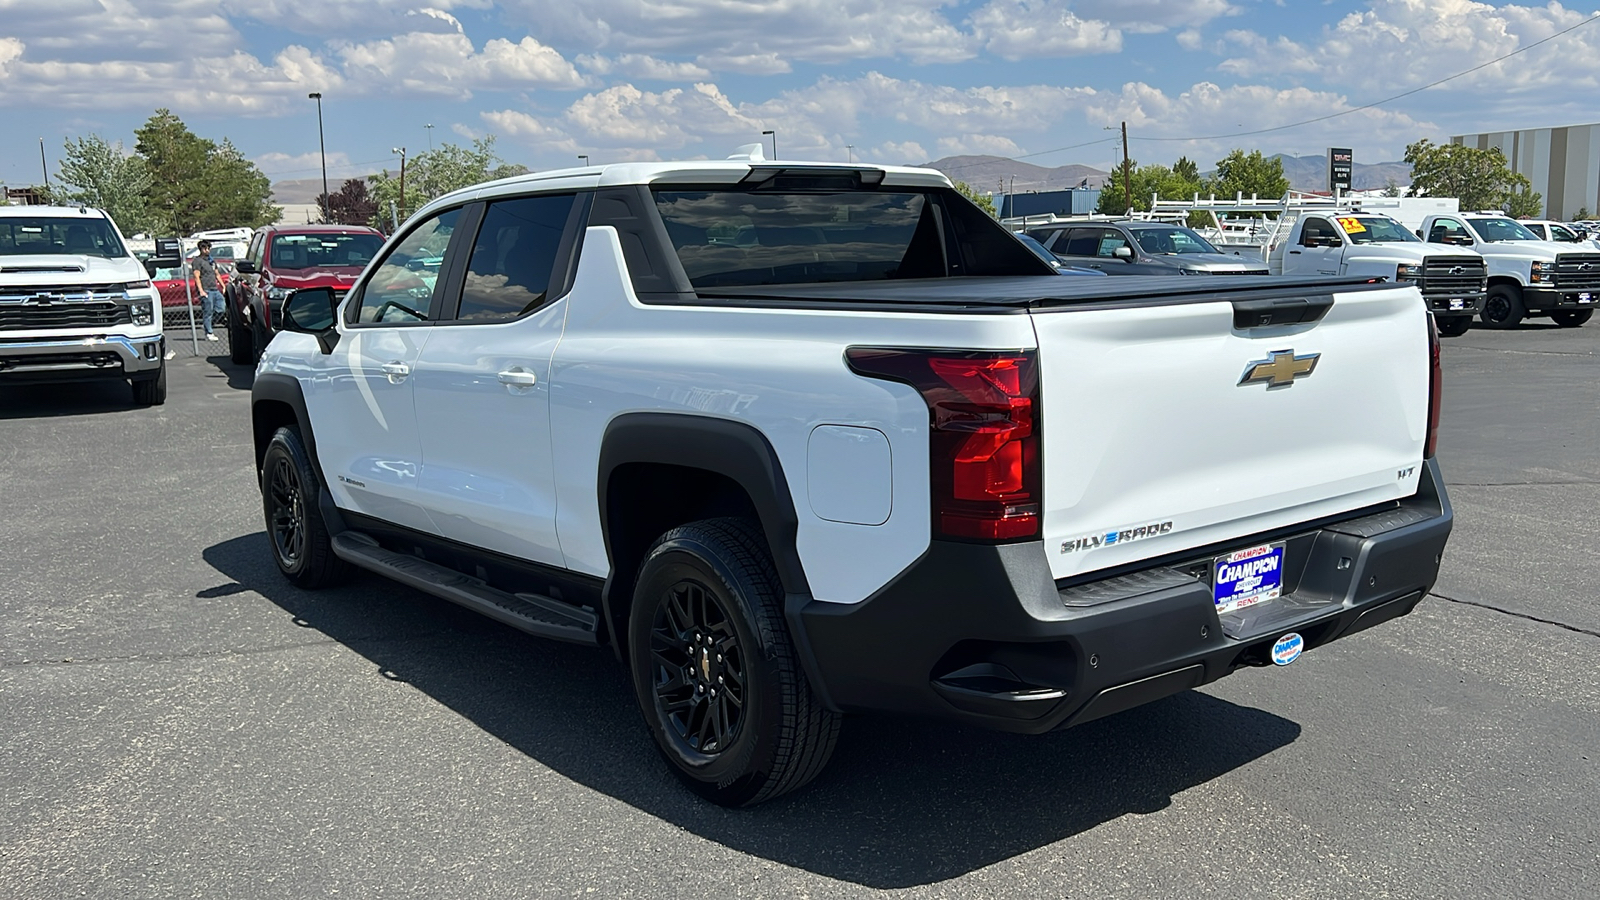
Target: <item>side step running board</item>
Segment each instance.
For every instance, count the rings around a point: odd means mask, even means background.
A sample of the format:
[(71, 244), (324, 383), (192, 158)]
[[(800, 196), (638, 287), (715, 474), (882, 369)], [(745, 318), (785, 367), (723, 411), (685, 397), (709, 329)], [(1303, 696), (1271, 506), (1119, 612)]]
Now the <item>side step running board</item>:
[(538, 636), (591, 645), (597, 645), (597, 617), (593, 611), (540, 595), (528, 593), (510, 594), (488, 586), (480, 580), (412, 556), (387, 550), (365, 533), (346, 531), (332, 538), (332, 550), (343, 560), (414, 588), (471, 609), (518, 629)]

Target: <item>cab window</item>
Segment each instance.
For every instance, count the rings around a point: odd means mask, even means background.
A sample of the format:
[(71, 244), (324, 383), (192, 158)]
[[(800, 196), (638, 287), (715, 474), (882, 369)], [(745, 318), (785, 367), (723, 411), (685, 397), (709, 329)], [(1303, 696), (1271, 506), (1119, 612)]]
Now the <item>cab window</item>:
[[(575, 198), (573, 194), (513, 198), (488, 203), (468, 261), (457, 319), (472, 322), (509, 321), (536, 310), (551, 300), (548, 287)], [(731, 232), (722, 239), (737, 243), (739, 235)]]
[(1307, 218), (1302, 234), (1301, 245), (1307, 247), (1318, 247), (1341, 246), (1342, 241), (1334, 227), (1328, 220), (1317, 217)]
[(1434, 243), (1471, 246), (1474, 242), (1473, 238), (1460, 221), (1449, 219), (1436, 219), (1430, 228), (1426, 241)]
[[(1065, 242), (1065, 248), (1064, 255), (1074, 256), (1091, 257), (1096, 255), (1101, 236), (1100, 229), (1086, 228), (1076, 228), (1068, 232)], [(1051, 248), (1054, 252), (1063, 253), (1060, 249)]]
[(1095, 255), (1104, 258), (1114, 258), (1116, 249), (1130, 246), (1126, 236), (1119, 231), (1112, 229), (1101, 229), (1097, 249)]
[(444, 256), (461, 210), (457, 208), (442, 212), (421, 223), (389, 250), (367, 281), (357, 302), (353, 303), (347, 313), (348, 324), (401, 324), (427, 321), (443, 267)]

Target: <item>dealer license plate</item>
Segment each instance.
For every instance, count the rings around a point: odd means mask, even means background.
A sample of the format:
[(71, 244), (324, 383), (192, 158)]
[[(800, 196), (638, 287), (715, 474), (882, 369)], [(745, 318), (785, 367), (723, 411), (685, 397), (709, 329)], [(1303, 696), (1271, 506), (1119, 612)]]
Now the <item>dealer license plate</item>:
[(1465, 301), (1460, 298), (1450, 298), (1448, 302), (1448, 308), (1451, 310), (1460, 310), (1465, 308)]
[(1282, 590), (1285, 543), (1280, 542), (1251, 548), (1215, 558), (1213, 568), (1213, 587), (1214, 601), (1218, 614), (1224, 614), (1278, 598)]
[(1577, 297), (1577, 302), (1582, 303), (1592, 303), (1594, 300), (1592, 293), (1586, 292), (1582, 293), (1579, 293)]

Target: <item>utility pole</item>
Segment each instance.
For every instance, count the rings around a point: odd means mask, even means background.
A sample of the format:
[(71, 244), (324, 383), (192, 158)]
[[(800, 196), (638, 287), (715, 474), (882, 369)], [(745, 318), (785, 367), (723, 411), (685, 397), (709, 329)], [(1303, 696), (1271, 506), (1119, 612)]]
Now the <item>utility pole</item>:
[(427, 131), (429, 146), (429, 152), (432, 153), (433, 149), (432, 134), (432, 130), (435, 126), (430, 123), (426, 123), (424, 126)]
[(1129, 155), (1126, 120), (1121, 125), (1121, 131), (1123, 150), (1123, 175), (1125, 199), (1125, 206), (1128, 210), (1132, 210), (1131, 195), (1130, 153)]
[(40, 136), (39, 141), (41, 153), (41, 163), (44, 181), (44, 185), (48, 190), (49, 184), (49, 180), (47, 164), (45, 152), (44, 138)]
[(391, 152), (396, 153), (400, 156), (400, 173), (399, 178), (400, 200), (400, 210), (404, 212), (405, 190), (406, 152), (406, 147), (400, 147), (398, 148), (392, 148)]
[(323, 127), (322, 106), (321, 102), (322, 92), (309, 92), (307, 97), (316, 101), (319, 131), (319, 150), (321, 158), (322, 180), (322, 216), (325, 222), (328, 217), (329, 202), (327, 179), (325, 142)]
[(853, 164), (853, 153), (854, 145), (846, 145), (847, 153), (847, 164)]
[(1010, 185), (1007, 192), (1006, 205), (1010, 208), (1014, 216), (1014, 191), (1015, 177), (1014, 173), (1010, 175)]

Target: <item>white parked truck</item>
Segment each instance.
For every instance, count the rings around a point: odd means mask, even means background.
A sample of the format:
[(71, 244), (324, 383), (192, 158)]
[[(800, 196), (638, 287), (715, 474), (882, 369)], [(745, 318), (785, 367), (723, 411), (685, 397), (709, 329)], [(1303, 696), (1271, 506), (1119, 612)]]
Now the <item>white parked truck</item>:
[(160, 300), (145, 266), (133, 257), (114, 222), (100, 210), (77, 207), (0, 206), (0, 384), (119, 379), (131, 384), (133, 403), (146, 406), (164, 403), (167, 391)]
[(1446, 251), (1423, 242), (1401, 223), (1385, 215), (1350, 209), (1345, 210), (1285, 213), (1294, 219), (1285, 232), (1285, 222), (1279, 225), (1280, 240), (1276, 234), (1266, 249), (1270, 274), (1296, 276), (1348, 276), (1376, 278), (1416, 284), (1442, 335), (1454, 336), (1466, 332), (1473, 316), (1481, 312), (1487, 288), (1487, 267), (1482, 255), (1465, 248)]
[(1577, 327), (1588, 321), (1595, 306), (1600, 304), (1600, 253), (1585, 245), (1559, 244), (1543, 240), (1516, 221), (1497, 211), (1429, 215), (1417, 232), (1429, 244), (1476, 250), (1488, 264), (1488, 289), (1479, 320), (1491, 328), (1513, 328), (1528, 316), (1549, 316), (1562, 327)]
[(1062, 277), (932, 169), (744, 159), (613, 165), (536, 173), (456, 191), (416, 211), (339, 300), (328, 286), (292, 292), (253, 382), (252, 417), (269, 555), (287, 579), (307, 589), (331, 585), (351, 567), (364, 568), (541, 636), (611, 648), (628, 668), (644, 721), (672, 771), (699, 794), (730, 806), (756, 803), (806, 784), (829, 758), (844, 713), (902, 713), (1029, 734), (1072, 726), (1213, 681), (1245, 666), (1271, 666), (1411, 611), (1435, 582), (1452, 519), (1433, 449), (1439, 408), (1439, 346), (1416, 286), (1343, 277)]

